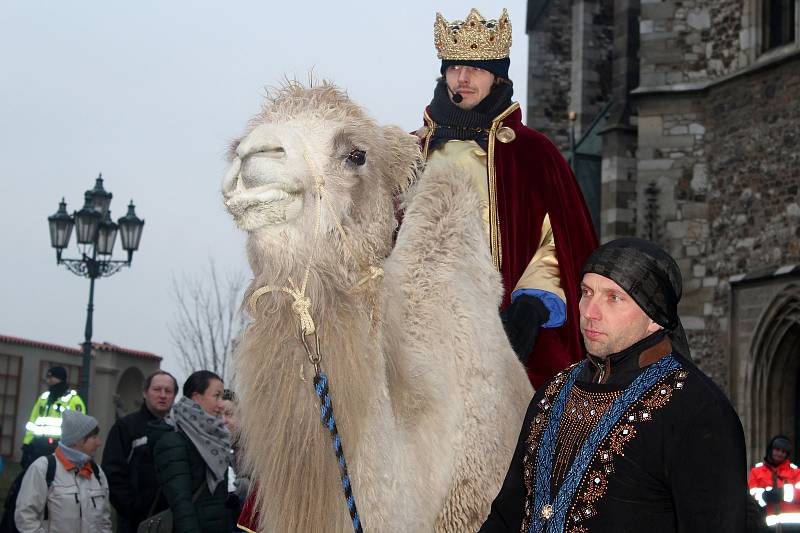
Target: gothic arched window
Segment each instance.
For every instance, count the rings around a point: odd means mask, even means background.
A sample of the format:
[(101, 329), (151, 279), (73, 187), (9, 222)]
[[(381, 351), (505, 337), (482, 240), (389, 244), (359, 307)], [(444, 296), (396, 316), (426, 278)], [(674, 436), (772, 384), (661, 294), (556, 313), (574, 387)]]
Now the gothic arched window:
[(762, 52), (794, 42), (796, 40), (797, 12), (797, 0), (763, 0), (761, 18), (762, 40)]

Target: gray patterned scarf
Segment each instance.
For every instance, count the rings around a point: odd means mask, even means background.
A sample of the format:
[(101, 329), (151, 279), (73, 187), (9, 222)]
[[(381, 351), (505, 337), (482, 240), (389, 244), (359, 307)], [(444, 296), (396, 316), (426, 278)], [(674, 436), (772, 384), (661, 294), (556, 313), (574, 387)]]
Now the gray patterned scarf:
[(181, 397), (173, 406), (169, 415), (164, 421), (174, 426), (186, 435), (198, 450), (207, 466), (206, 477), (210, 493), (214, 492), (219, 483), (223, 481), (229, 464), (229, 455), (231, 447), (230, 434), (220, 418), (215, 417), (205, 412), (199, 404), (189, 398)]

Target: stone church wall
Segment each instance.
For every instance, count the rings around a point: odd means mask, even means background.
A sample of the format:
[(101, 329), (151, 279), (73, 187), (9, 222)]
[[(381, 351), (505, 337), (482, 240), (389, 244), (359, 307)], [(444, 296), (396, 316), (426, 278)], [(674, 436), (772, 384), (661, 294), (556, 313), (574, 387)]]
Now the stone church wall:
[(730, 291), (729, 277), (769, 268), (800, 263), (800, 105), (800, 56), (795, 59), (712, 88), (707, 98), (708, 126), (707, 135), (710, 229), (706, 259), (706, 275), (715, 287), (713, 298), (706, 308), (707, 332), (695, 341), (716, 374), (722, 374), (726, 364)]
[[(717, 282), (708, 275), (705, 255), (708, 251), (710, 229), (707, 200), (709, 192), (706, 131), (704, 101), (701, 94), (690, 94), (644, 97), (639, 103), (637, 166), (637, 234), (661, 244), (677, 260), (684, 278), (684, 289), (679, 311), (697, 359), (702, 359), (693, 339), (707, 328), (706, 318)], [(646, 189), (654, 185), (657, 192), (657, 199), (653, 206), (648, 206)], [(720, 383), (725, 377), (724, 372), (718, 375), (704, 366)], [(656, 223), (651, 225), (646, 223), (649, 214)], [(656, 213), (647, 213), (651, 209), (655, 209)]]
[(529, 28), (529, 71), (527, 124), (544, 133), (565, 153), (570, 150), (570, 127), (569, 113), (574, 110), (578, 116), (575, 125), (577, 141), (611, 97), (611, 81), (613, 34), (613, 0), (581, 0), (573, 1), (555, 0), (549, 3), (532, 31)]
[(579, 0), (572, 3), (572, 66), (569, 110), (576, 113), (575, 127), (576, 143), (586, 133), (593, 120), (611, 99), (612, 89), (611, 77), (612, 67), (613, 29), (614, 6), (612, 0)]
[(710, 2), (703, 0), (685, 0), (681, 1), (669, 0), (655, 2), (644, 0), (641, 5), (640, 28), (642, 62), (640, 74), (641, 85), (649, 87), (671, 85), (708, 78), (707, 61), (707, 43), (711, 25)]
[(751, 41), (750, 34), (747, 29), (752, 18), (749, 12), (749, 5), (744, 5), (743, 0), (718, 0), (711, 3), (709, 9), (712, 30), (706, 43), (706, 56), (708, 60), (707, 68), (709, 76), (716, 78), (736, 71), (746, 67), (750, 64), (750, 57), (747, 52)]
[(572, 45), (571, 2), (553, 1), (538, 22), (534, 30), (529, 32), (529, 68), (527, 124), (545, 134), (564, 152), (569, 151), (569, 122), (568, 118), (572, 63), (571, 54)]
[[(684, 277), (684, 296), (679, 309), (698, 363), (726, 391), (740, 377), (731, 371), (732, 338), (742, 355), (746, 349), (736, 332), (731, 332), (731, 279), (800, 262), (800, 44), (760, 54), (760, 0), (642, 0), (629, 9), (639, 10), (626, 19), (620, 0), (614, 24), (617, 38), (622, 32), (621, 25), (632, 23), (638, 30), (638, 88), (631, 93), (631, 137), (604, 135), (602, 237), (623, 235), (623, 229), (660, 243), (677, 259)], [(588, 65), (585, 49), (575, 45), (575, 5), (602, 7), (602, 0), (553, 0), (530, 35), (531, 71), (528, 123), (552, 137), (565, 154), (568, 150), (570, 96), (616, 84), (633, 70), (615, 66), (613, 73), (597, 62), (598, 81), (575, 75), (578, 59)], [(635, 151), (628, 167), (614, 166), (616, 160)], [(635, 195), (618, 193), (618, 188), (635, 184)], [(619, 213), (625, 213), (628, 226), (619, 222)], [(589, 88), (577, 89), (571, 85), (579, 81)], [(597, 32), (593, 38), (602, 37), (602, 27)]]
[[(800, 136), (800, 58), (796, 55), (780, 63), (741, 73), (753, 60), (752, 0), (642, 1), (640, 22), (641, 47), (637, 165), (637, 234), (661, 242), (677, 260), (684, 275), (684, 294), (680, 310), (697, 362), (726, 390), (729, 382), (729, 277), (771, 267), (800, 262), (800, 150), (796, 147)], [(647, 187), (653, 183), (658, 191), (655, 218), (660, 224), (648, 225)]]

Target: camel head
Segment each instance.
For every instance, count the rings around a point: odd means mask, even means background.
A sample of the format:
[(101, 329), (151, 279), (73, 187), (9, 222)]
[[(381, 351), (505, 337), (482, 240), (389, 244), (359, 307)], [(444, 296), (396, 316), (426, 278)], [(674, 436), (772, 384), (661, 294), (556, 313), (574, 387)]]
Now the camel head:
[[(284, 241), (309, 241), (311, 232), (320, 231), (320, 238), (338, 239), (336, 221), (355, 239), (367, 239), (370, 243), (356, 243), (356, 247), (371, 249), (371, 255), (387, 252), (395, 225), (393, 200), (397, 192), (412, 181), (421, 163), (417, 138), (394, 126), (380, 127), (341, 90), (329, 83), (306, 87), (297, 82), (289, 82), (282, 87), (268, 93), (261, 113), (251, 120), (243, 136), (232, 144), (229, 153), (231, 165), (223, 180), (222, 189), (225, 205), (237, 225), (266, 244), (279, 234)], [(320, 212), (320, 191), (326, 197)]]

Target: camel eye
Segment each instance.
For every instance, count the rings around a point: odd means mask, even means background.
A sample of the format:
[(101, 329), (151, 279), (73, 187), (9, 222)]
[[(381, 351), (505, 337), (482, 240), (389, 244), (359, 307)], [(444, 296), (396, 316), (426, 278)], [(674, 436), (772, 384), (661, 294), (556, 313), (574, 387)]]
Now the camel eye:
[(366, 151), (354, 148), (347, 157), (348, 160), (358, 166), (364, 165), (366, 161)]

